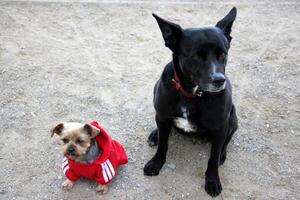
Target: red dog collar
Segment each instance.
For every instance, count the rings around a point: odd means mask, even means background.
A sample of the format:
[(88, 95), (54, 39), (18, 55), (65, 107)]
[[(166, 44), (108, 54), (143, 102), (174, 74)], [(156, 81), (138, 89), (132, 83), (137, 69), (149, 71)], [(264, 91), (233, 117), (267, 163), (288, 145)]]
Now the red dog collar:
[(203, 93), (202, 91), (197, 92), (196, 94), (192, 94), (187, 92), (183, 89), (178, 77), (176, 72), (174, 68), (173, 67), (174, 74), (174, 78), (172, 78), (172, 82), (174, 85), (174, 86), (179, 93), (188, 98), (201, 97)]

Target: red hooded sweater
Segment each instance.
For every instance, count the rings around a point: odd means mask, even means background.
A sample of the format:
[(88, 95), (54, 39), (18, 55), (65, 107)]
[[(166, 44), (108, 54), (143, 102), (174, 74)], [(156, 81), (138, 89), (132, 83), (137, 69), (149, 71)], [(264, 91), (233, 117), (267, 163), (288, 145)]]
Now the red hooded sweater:
[(62, 168), (64, 173), (69, 180), (75, 181), (82, 177), (90, 179), (94, 179), (102, 185), (109, 183), (116, 174), (116, 170), (119, 165), (126, 164), (128, 161), (126, 153), (123, 148), (121, 144), (117, 141), (112, 139), (106, 132), (103, 128), (99, 126), (98, 122), (94, 121), (89, 124), (99, 129), (100, 131), (99, 135), (95, 138), (98, 145), (102, 152), (95, 160), (93, 163), (84, 163), (76, 162), (65, 157), (64, 156)]

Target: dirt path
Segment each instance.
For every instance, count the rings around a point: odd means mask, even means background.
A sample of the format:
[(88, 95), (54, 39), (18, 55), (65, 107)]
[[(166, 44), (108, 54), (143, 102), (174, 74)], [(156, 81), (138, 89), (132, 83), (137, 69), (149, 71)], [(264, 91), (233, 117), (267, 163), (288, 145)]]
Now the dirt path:
[(146, 139), (149, 133), (154, 127), (154, 110), (152, 104), (152, 92), (155, 81), (159, 78), (164, 65), (170, 60), (170, 52), (164, 45), (159, 29), (150, 13), (154, 12), (185, 27), (208, 25), (214, 24), (226, 14), (232, 6), (236, 5), (238, 9), (238, 17), (233, 29), (233, 39), (227, 72), (233, 83), (233, 93), (239, 119), (239, 129), (230, 144), (227, 161), (220, 169), (220, 175), (223, 186), (223, 194), (215, 199), (278, 199), (299, 200), (300, 176), (300, 50), (300, 4), (297, 0), (288, 2), (276, 1), (247, 1), (218, 3), (206, 0), (198, 4), (193, 1), (185, 2), (173, 1), (173, 3), (144, 1), (127, 1), (123, 3), (91, 0), (87, 3), (33, 1), (29, 2), (0, 2), (0, 129), (0, 199), (39, 199), (100, 199), (94, 192), (96, 185), (93, 181), (79, 181), (71, 192), (65, 192), (60, 189), (63, 178), (60, 166), (62, 158), (57, 139), (51, 140), (49, 130), (56, 123), (62, 121), (75, 121), (86, 122), (98, 119), (111, 135), (121, 141), (127, 150), (129, 158), (129, 164), (119, 170), (119, 175), (110, 187), (110, 193), (101, 199), (211, 199), (204, 191), (204, 174), (209, 153), (209, 145), (178, 135), (171, 136), (167, 161), (159, 176), (150, 178), (143, 176), (143, 166), (156, 150), (147, 146)]

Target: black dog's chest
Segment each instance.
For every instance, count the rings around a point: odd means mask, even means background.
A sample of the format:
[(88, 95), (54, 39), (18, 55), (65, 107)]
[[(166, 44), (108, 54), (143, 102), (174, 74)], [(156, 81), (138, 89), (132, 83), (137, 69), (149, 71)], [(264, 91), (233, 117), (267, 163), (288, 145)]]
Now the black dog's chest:
[(177, 111), (174, 118), (174, 125), (178, 128), (186, 132), (201, 132), (205, 131), (204, 124), (203, 126), (201, 118), (202, 120), (203, 113), (200, 106), (196, 104), (193, 104), (190, 102), (181, 101), (178, 105), (176, 111)]

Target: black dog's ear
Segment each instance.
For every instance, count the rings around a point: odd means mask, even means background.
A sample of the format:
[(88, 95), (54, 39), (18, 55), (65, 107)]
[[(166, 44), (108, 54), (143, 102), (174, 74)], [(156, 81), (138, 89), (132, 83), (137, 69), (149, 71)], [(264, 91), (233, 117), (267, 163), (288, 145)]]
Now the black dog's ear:
[(156, 20), (162, 33), (165, 42), (165, 46), (169, 48), (171, 50), (176, 54), (178, 53), (178, 46), (182, 32), (182, 28), (178, 25), (174, 23), (168, 21), (161, 18), (155, 14), (153, 12), (153, 16)]
[(230, 35), (231, 31), (231, 28), (233, 23), (235, 19), (237, 14), (237, 10), (236, 7), (233, 7), (227, 15), (221, 20), (216, 24), (216, 28), (217, 27), (223, 30), (224, 33), (228, 40), (228, 42), (230, 42), (232, 38)]

